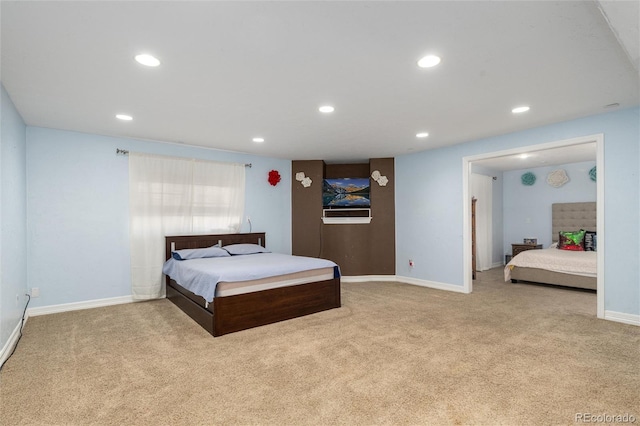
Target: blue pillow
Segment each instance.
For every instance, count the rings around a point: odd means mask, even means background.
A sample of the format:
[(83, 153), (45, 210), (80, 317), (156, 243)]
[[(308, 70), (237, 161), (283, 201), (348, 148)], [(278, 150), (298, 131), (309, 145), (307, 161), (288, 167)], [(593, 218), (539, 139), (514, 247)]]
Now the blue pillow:
[(270, 252), (263, 247), (257, 244), (233, 244), (222, 247), (231, 255), (243, 255), (261, 253), (266, 253)]
[(206, 248), (192, 249), (185, 249), (179, 250), (172, 252), (172, 257), (177, 260), (184, 260), (202, 258), (222, 257), (226, 257), (230, 256), (229, 252), (228, 252), (217, 245)]

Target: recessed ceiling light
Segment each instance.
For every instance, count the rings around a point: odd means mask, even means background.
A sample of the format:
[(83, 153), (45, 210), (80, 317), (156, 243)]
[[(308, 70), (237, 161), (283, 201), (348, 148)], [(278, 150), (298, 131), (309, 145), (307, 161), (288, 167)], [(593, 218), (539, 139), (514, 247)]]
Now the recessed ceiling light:
[(118, 114), (117, 113), (116, 118), (124, 121), (129, 121), (133, 120), (133, 117), (129, 115), (125, 114)]
[(521, 106), (512, 109), (512, 113), (521, 113), (526, 112), (530, 110), (530, 107), (528, 106)]
[(143, 65), (151, 67), (155, 67), (160, 65), (160, 61), (155, 57), (149, 54), (140, 54), (135, 56), (135, 60), (139, 63)]
[(437, 65), (441, 62), (441, 58), (435, 55), (427, 55), (419, 60), (417, 63), (419, 67), (424, 68), (429, 68)]
[(334, 112), (335, 108), (334, 107), (329, 105), (327, 105), (319, 107), (319, 111), (323, 113), (330, 113)]
[(425, 138), (429, 136), (429, 133), (425, 132), (420, 132), (422, 133), (417, 133), (416, 136), (418, 138)]
[(256, 137), (252, 139), (253, 142), (260, 143), (264, 142), (264, 138), (258, 137)]

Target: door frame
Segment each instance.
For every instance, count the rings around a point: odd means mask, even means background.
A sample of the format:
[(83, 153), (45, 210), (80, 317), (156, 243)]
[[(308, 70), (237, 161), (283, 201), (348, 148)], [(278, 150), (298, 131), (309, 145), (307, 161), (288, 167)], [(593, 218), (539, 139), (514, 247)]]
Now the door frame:
[(604, 183), (605, 179), (604, 156), (604, 133), (591, 135), (527, 146), (463, 157), (462, 162), (463, 180), (463, 272), (463, 293), (471, 293), (473, 289), (473, 284), (471, 266), (471, 213), (470, 186), (471, 164), (475, 161), (504, 156), (527, 153), (549, 149), (596, 142), (596, 164), (597, 172), (596, 189), (598, 242), (597, 261), (597, 318), (604, 318), (605, 310), (605, 269), (604, 254), (605, 242), (604, 209)]

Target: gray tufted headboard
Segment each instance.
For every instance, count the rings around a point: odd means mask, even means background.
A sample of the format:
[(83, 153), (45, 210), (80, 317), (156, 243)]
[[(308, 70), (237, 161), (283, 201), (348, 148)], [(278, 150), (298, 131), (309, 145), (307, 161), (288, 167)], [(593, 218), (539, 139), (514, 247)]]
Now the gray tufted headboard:
[(552, 242), (558, 242), (558, 233), (561, 231), (576, 231), (582, 229), (590, 231), (596, 231), (597, 215), (596, 202), (581, 202), (577, 203), (556, 203), (552, 204)]

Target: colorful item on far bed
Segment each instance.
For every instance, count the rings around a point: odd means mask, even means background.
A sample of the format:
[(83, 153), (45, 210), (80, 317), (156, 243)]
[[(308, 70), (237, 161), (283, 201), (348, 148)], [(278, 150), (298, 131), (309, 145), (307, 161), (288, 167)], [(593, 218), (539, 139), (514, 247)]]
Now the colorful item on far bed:
[(586, 251), (597, 251), (597, 232), (587, 231), (585, 233), (583, 244), (585, 252)]
[(564, 250), (577, 251), (584, 251), (583, 241), (585, 236), (585, 230), (581, 230), (579, 231), (571, 231), (573, 232), (561, 231), (559, 232), (559, 236), (558, 249)]

